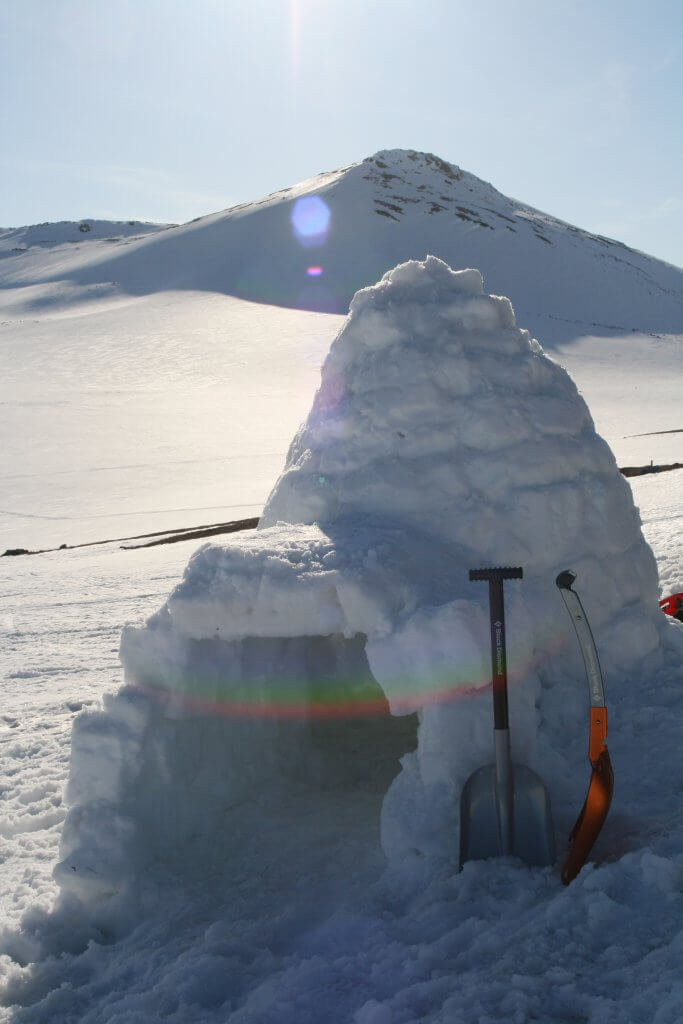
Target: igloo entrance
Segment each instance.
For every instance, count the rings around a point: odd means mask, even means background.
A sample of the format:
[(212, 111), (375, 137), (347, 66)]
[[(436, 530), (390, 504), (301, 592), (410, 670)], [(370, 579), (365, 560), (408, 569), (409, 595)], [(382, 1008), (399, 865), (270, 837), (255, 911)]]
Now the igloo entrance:
[[(383, 799), (400, 769), (400, 759), (417, 748), (418, 714), (392, 715), (386, 697), (370, 671), (365, 634), (324, 636), (208, 638), (185, 641), (182, 654), (168, 637), (154, 645), (154, 660), (135, 659), (135, 683), (106, 698), (104, 711), (81, 716), (73, 730), (70, 800), (75, 807), (65, 825), (57, 876), (63, 890), (90, 904), (124, 892), (153, 865), (215, 879), (224, 876), (235, 857), (242, 858), (249, 834), (265, 833), (279, 813), (288, 816), (292, 848), (322, 839), (332, 848), (351, 830), (361, 844), (380, 855), (380, 822)], [(160, 670), (160, 651), (170, 660)], [(164, 616), (156, 624), (164, 632)]]

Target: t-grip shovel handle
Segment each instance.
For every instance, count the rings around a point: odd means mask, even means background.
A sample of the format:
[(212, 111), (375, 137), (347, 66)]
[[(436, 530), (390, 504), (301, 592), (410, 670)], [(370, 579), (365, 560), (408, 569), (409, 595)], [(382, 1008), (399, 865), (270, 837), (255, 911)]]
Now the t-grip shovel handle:
[(492, 660), (492, 680), (494, 715), (494, 730), (508, 729), (507, 671), (503, 587), (503, 580), (510, 579), (523, 578), (523, 569), (519, 567), (493, 567), (495, 568), (469, 569), (469, 581), (489, 581), (489, 598)]
[(520, 567), (493, 567), (495, 568), (477, 569), (469, 569), (469, 581), (480, 581), (496, 579), (500, 579), (523, 578), (523, 569)]

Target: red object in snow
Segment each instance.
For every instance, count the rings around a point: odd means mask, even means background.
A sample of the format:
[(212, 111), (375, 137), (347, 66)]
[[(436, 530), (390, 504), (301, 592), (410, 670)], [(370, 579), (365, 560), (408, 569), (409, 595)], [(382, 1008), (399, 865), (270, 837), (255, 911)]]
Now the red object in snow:
[(683, 621), (683, 593), (679, 593), (670, 596), (659, 601), (659, 606), (665, 613)]

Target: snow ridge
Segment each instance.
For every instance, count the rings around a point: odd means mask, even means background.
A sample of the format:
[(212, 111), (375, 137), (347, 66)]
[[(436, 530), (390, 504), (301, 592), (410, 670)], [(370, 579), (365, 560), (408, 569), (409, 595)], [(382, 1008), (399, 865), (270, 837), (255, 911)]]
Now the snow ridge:
[(125, 239), (136, 239), (172, 226), (132, 220), (128, 221), (110, 221), (87, 218), (76, 222), (55, 222), (0, 230), (0, 257), (16, 254), (24, 253), (33, 248), (49, 249), (67, 244), (73, 245), (89, 241), (106, 241), (112, 243)]

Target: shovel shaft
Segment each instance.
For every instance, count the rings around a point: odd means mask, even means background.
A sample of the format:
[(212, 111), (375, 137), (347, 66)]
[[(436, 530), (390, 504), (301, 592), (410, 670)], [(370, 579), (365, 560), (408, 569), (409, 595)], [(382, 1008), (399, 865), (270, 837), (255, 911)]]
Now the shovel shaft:
[(494, 784), (499, 850), (504, 855), (512, 853), (514, 840), (514, 780), (510, 749), (505, 628), (503, 579), (522, 578), (523, 570), (518, 567), (499, 567), (487, 569), (469, 570), (470, 581), (488, 581), (491, 640), (493, 708), (494, 714)]
[(498, 823), (498, 830), (501, 854), (508, 855), (513, 852), (513, 840), (514, 824), (513, 817), (514, 795), (513, 769), (511, 760), (509, 731), (505, 729), (496, 729), (494, 733), (495, 755), (495, 798)]
[(508, 713), (506, 652), (503, 583), (505, 579), (523, 578), (523, 571), (522, 567), (494, 567), (496, 568), (472, 569), (468, 572), (470, 581), (489, 581), (489, 599), (492, 663), (492, 681), (494, 712), (494, 730), (507, 730), (509, 722)]
[(494, 717), (494, 730), (507, 730), (509, 723), (507, 687), (507, 673), (505, 627), (503, 591), (503, 581), (501, 577), (494, 577), (489, 579), (490, 625), (491, 633), (492, 679)]

